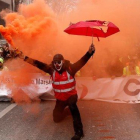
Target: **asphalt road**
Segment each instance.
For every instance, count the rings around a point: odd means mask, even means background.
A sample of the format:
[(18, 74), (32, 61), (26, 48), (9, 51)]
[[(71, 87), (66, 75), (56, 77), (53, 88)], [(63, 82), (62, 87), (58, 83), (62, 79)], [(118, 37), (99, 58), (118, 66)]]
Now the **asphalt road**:
[[(9, 102), (0, 102), (0, 140), (70, 140), (74, 133), (73, 128), (72, 119), (70, 115), (64, 120), (60, 123), (54, 123), (52, 119), (52, 112), (56, 101), (43, 101), (41, 102), (35, 102), (31, 104), (20, 104), (16, 105)], [(78, 103), (79, 109), (81, 113), (82, 121), (84, 126), (84, 130), (85, 136), (82, 140), (140, 140), (140, 104), (132, 104), (112, 103), (90, 100), (92, 101), (79, 101)]]

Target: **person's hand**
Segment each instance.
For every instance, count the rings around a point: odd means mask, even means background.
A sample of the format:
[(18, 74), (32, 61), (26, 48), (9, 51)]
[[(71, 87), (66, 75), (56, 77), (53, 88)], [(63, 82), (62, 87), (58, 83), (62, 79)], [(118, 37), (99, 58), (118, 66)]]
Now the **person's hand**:
[(18, 53), (18, 57), (21, 59), (24, 59), (25, 58), (25, 54), (24, 56), (23, 52), (20, 51), (20, 53)]
[(95, 47), (93, 43), (92, 43), (89, 48), (89, 51), (87, 51), (91, 54), (94, 53), (95, 49)]
[(25, 57), (23, 53), (24, 52), (22, 52), (17, 49), (14, 50), (14, 56), (16, 57), (20, 57), (18, 58), (24, 59)]

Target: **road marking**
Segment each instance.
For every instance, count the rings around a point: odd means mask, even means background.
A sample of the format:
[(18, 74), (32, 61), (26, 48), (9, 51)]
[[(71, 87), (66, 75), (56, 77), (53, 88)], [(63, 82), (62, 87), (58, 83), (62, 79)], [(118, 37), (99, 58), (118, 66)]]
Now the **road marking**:
[(18, 104), (12, 104), (10, 105), (4, 109), (4, 110), (0, 112), (0, 118), (1, 118), (5, 115), (17, 105)]

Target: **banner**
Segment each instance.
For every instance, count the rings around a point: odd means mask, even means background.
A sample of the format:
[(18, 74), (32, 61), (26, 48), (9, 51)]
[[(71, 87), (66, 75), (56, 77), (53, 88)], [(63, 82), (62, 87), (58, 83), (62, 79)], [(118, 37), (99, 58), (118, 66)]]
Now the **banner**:
[[(30, 73), (25, 75), (27, 76), (23, 78), (24, 79), (26, 79), (26, 77), (31, 77), (30, 82), (27, 86), (27, 83), (24, 83), (26, 81), (24, 80), (22, 84), (22, 80), (20, 86), (18, 85), (16, 81), (17, 81), (16, 73), (10, 72), (0, 72), (0, 101), (6, 101), (11, 98), (12, 98), (13, 94), (12, 94), (15, 90), (19, 91), (19, 95), (21, 91), (28, 95), (29, 97), (29, 98), (33, 99), (37, 97), (44, 96), (44, 97), (49, 96), (54, 99), (54, 95), (52, 86), (52, 82), (50, 78), (51, 77), (40, 73)], [(8, 98), (8, 99), (6, 98), (7, 96)], [(45, 95), (46, 93), (46, 96)]]
[(77, 87), (78, 93), (80, 98), (85, 100), (89, 100), (93, 99), (107, 101), (115, 102), (128, 103), (139, 103), (140, 101), (140, 77), (138, 76), (130, 76), (126, 77), (118, 77), (114, 79), (108, 78), (101, 78), (96, 80), (92, 80), (92, 78), (77, 78)]
[[(138, 76), (130, 76), (126, 77), (118, 77), (113, 79), (109, 78), (101, 78), (94, 80), (90, 77), (76, 77), (76, 87), (78, 94), (79, 99), (86, 100), (93, 100), (91, 99), (106, 101), (120, 103), (139, 103), (140, 101), (140, 77)], [(55, 99), (52, 86), (52, 82), (50, 78), (50, 76), (44, 75), (40, 73), (32, 73), (31, 79), (31, 83), (25, 86), (24, 85), (16, 88), (23, 91), (32, 99), (36, 97), (40, 97), (42, 99), (46, 100), (50, 100)], [(1, 79), (0, 80), (0, 100), (3, 100), (3, 96), (4, 97), (12, 98), (12, 89), (14, 88), (8, 89), (6, 82), (10, 83), (10, 81), (13, 85), (13, 87), (15, 86), (15, 82), (14, 81), (15, 77), (12, 75), (7, 74), (3, 76), (5, 77)], [(0, 77), (2, 77), (4, 73), (0, 73)]]

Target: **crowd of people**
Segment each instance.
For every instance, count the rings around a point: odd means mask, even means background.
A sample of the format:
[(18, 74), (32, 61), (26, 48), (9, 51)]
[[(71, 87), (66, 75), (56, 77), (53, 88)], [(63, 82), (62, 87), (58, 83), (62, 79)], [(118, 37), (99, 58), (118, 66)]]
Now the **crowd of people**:
[[(129, 55), (130, 54), (126, 55), (126, 54), (121, 56), (119, 55), (115, 55), (109, 59), (102, 59), (98, 57), (97, 60), (94, 61), (90, 63), (88, 67), (88, 65), (80, 71), (80, 76), (83, 77), (94, 77), (95, 79), (102, 78), (108, 78), (123, 77), (133, 75), (140, 75), (140, 59), (137, 54)], [(93, 67), (90, 65), (93, 64)]]

